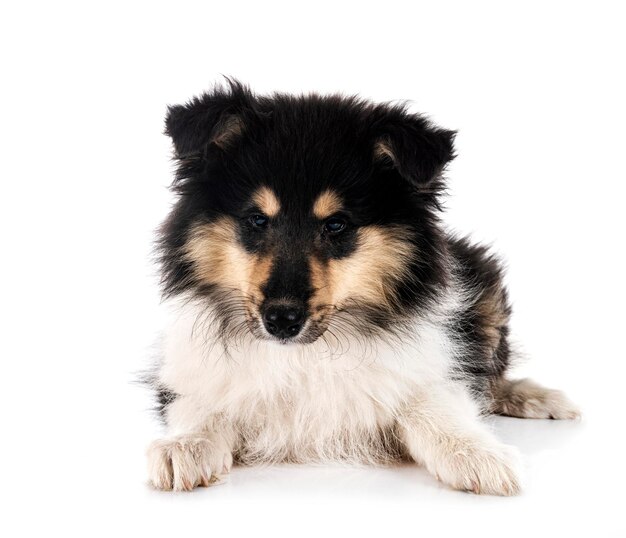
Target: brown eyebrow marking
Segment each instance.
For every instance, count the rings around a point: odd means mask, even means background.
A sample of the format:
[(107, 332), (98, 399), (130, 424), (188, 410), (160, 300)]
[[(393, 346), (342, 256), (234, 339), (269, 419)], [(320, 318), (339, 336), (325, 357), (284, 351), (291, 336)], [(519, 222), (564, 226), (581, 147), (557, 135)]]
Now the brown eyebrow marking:
[(280, 212), (280, 203), (274, 192), (268, 187), (260, 187), (254, 194), (252, 198), (253, 201), (264, 214), (269, 217), (274, 217)]
[(338, 194), (330, 190), (326, 190), (317, 198), (313, 206), (313, 212), (316, 217), (320, 219), (326, 219), (342, 209), (343, 207), (342, 201)]

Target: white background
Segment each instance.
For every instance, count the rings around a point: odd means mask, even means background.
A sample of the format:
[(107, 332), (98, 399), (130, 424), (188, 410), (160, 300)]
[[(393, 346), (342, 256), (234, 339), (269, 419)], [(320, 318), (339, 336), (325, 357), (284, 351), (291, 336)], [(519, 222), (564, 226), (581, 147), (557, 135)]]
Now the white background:
[[(619, 2), (363, 2), (149, 2), (18, 2), (3, 2), (0, 15), (1, 95), (1, 353), (2, 472), (0, 529), (3, 536), (317, 535), (321, 536), (418, 535), (545, 536), (549, 533), (603, 536), (625, 534), (624, 391), (624, 219), (625, 146), (624, 21)], [(134, 372), (146, 366), (161, 321), (156, 270), (150, 259), (152, 233), (169, 209), (170, 143), (162, 133), (165, 104), (181, 103), (220, 79), (220, 74), (234, 75), (258, 91), (340, 91), (380, 100), (408, 99), (444, 127), (458, 129), (458, 158), (451, 164), (447, 222), (456, 229), (492, 243), (511, 265), (508, 278), (515, 307), (514, 331), (528, 358), (518, 372), (565, 391), (585, 410), (580, 423), (491, 419), (498, 436), (520, 448), (525, 458), (525, 490), (518, 498), (490, 498), (449, 491), (416, 466), (392, 469), (312, 467), (251, 469), (235, 468), (227, 484), (186, 494), (157, 493), (146, 487), (143, 449), (160, 430), (147, 411), (151, 404), (146, 392), (131, 382)]]

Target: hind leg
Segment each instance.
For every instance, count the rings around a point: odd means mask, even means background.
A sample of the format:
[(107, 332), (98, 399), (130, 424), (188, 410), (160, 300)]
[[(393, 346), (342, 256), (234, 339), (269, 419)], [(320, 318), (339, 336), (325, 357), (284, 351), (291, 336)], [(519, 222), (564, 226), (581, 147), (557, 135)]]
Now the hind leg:
[(494, 383), (492, 392), (493, 396), (491, 411), (495, 414), (521, 418), (560, 419), (575, 419), (580, 417), (580, 410), (561, 391), (545, 388), (529, 379), (525, 379), (512, 381), (501, 377)]

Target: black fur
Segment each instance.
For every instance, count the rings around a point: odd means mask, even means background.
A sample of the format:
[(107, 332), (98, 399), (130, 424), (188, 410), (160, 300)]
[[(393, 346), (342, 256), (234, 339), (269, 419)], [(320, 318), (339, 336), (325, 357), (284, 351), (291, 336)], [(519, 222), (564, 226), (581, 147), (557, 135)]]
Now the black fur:
[(163, 387), (158, 387), (155, 389), (157, 405), (155, 409), (161, 419), (161, 420), (165, 420), (165, 411), (168, 405), (173, 402), (177, 398), (177, 394)]
[[(256, 187), (266, 184), (292, 203), (275, 232), (283, 235), (285, 248), (305, 244), (318, 232), (314, 222), (303, 223), (296, 229), (292, 224), (310, 209), (312, 202), (324, 189), (331, 187), (344, 195), (350, 203), (349, 216), (353, 225), (406, 223), (415, 229), (414, 242), (423, 256), (413, 266), (415, 276), (400, 293), (404, 307), (415, 307), (424, 304), (435, 295), (435, 288), (443, 283), (446, 273), (440, 253), (443, 239), (436, 214), (443, 185), (440, 174), (445, 164), (453, 158), (453, 132), (436, 128), (423, 118), (409, 113), (400, 105), (374, 105), (356, 98), (276, 95), (271, 97), (255, 97), (241, 84), (231, 81), (226, 88), (218, 88), (183, 105), (169, 107), (165, 132), (172, 137), (179, 168), (173, 186), (179, 197), (176, 206), (162, 230), (161, 243), (164, 291), (167, 295), (195, 289), (198, 285), (194, 280), (188, 263), (181, 259), (180, 250), (186, 240), (190, 224), (201, 219), (210, 221), (223, 214), (234, 215), (240, 220), (243, 232), (248, 225), (249, 195)], [(211, 142), (236, 114), (243, 133), (224, 147)], [(330, 258), (348, 255), (353, 247), (348, 232), (327, 251)], [(375, 158), (375, 144), (382, 140), (393, 149), (395, 159)], [(242, 233), (242, 240), (251, 251), (259, 247), (250, 236)]]
[[(165, 132), (172, 138), (178, 167), (173, 187), (178, 196), (174, 210), (162, 228), (160, 246), (165, 296), (188, 292), (221, 304), (221, 322), (230, 335), (244, 328), (232, 325), (228, 312), (239, 307), (226, 290), (197, 281), (189, 262), (181, 255), (192, 223), (213, 221), (224, 214), (237, 219), (240, 242), (248, 252), (264, 252), (267, 243), (280, 244), (271, 277), (263, 291), (270, 297), (296, 297), (304, 302), (311, 294), (306, 256), (312, 248), (326, 261), (349, 256), (356, 247), (356, 229), (369, 225), (401, 225), (409, 227), (417, 255), (410, 262), (410, 274), (398, 284), (393, 312), (385, 306), (356, 304), (351, 322), (355, 331), (367, 335), (400, 330), (408, 317), (427, 312), (454, 278), (479, 298), (484, 290), (500, 285), (500, 266), (484, 249), (447, 236), (439, 221), (440, 201), (444, 188), (442, 173), (447, 163), (454, 158), (454, 132), (436, 127), (423, 117), (409, 112), (404, 105), (374, 104), (355, 97), (329, 96), (253, 95), (250, 90), (234, 80), (184, 104), (168, 108)], [(468, 306), (448, 323), (452, 337), (463, 343), (467, 355), (459, 359), (459, 371), (472, 376), (476, 392), (487, 392), (490, 380), (501, 375), (509, 363), (507, 326), (498, 327), (501, 336), (497, 350), (489, 348), (486, 323), (478, 308)], [(328, 187), (341, 194), (348, 206), (342, 211), (349, 225), (339, 238), (324, 237), (319, 222), (309, 215), (314, 200)], [(250, 205), (250, 193), (262, 186), (269, 186), (285, 205), (269, 231), (260, 234), (249, 221), (258, 209)], [(505, 299), (506, 317), (510, 309)]]
[[(490, 382), (501, 377), (510, 365), (509, 333), (508, 320), (511, 314), (511, 309), (506, 290), (503, 286), (502, 264), (485, 246), (472, 244), (467, 238), (449, 238), (450, 252), (457, 262), (458, 273), (463, 289), (471, 291), (472, 301), (464, 308), (459, 310), (450, 322), (451, 335), (464, 345), (465, 352), (459, 363), (459, 368), (465, 377), (472, 380), (472, 387), (476, 393), (483, 394), (488, 391)], [(501, 316), (507, 323), (494, 328), (480, 308), (481, 300), (491, 294), (501, 298)], [(495, 330), (499, 336), (497, 345), (494, 350), (490, 344), (491, 340), (486, 333), (487, 330)]]

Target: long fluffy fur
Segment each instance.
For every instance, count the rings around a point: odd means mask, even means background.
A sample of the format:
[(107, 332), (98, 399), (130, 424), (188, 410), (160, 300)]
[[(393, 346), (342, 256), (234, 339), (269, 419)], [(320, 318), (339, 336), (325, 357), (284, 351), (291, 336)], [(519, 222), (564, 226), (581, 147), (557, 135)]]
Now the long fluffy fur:
[[(322, 461), (385, 463), (408, 457), (426, 466), (436, 476), (454, 488), (505, 495), (519, 491), (515, 451), (499, 443), (477, 420), (485, 411), (531, 417), (572, 418), (578, 411), (561, 393), (526, 382), (514, 384), (505, 377), (511, 359), (508, 339), (510, 308), (498, 260), (483, 247), (447, 234), (439, 221), (444, 167), (453, 157), (453, 134), (398, 105), (373, 104), (355, 97), (274, 95), (260, 98), (235, 81), (169, 110), (165, 131), (172, 137), (178, 169), (174, 185), (178, 201), (160, 233), (164, 293), (172, 312), (160, 360), (151, 379), (169, 435), (149, 447), (150, 481), (160, 489), (187, 489), (212, 483), (230, 469), (233, 459), (243, 464)], [(272, 308), (291, 313), (293, 334), (279, 333), (268, 313)], [(327, 224), (334, 218), (342, 227), (339, 234)]]

